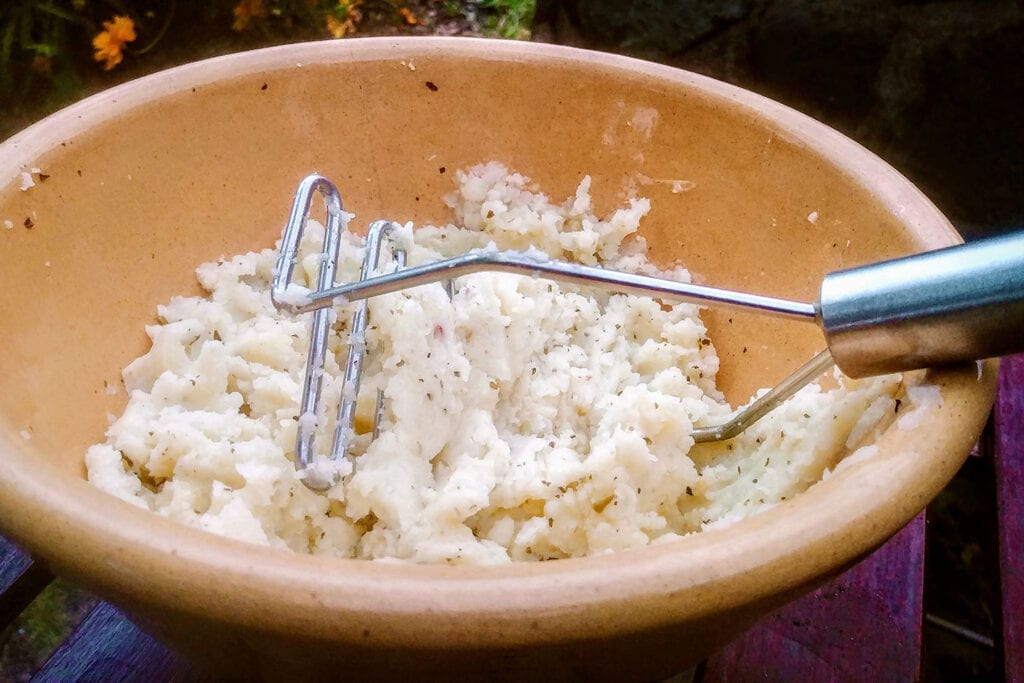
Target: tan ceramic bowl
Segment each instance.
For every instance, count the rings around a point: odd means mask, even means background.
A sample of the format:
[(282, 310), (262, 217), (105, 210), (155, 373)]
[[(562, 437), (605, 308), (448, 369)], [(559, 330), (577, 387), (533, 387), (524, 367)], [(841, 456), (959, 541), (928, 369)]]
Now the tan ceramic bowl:
[[(682, 259), (702, 282), (814, 301), (821, 276), (829, 270), (960, 241), (944, 217), (908, 182), (876, 157), (820, 123), (759, 96), (692, 74), (625, 58), (541, 45), (457, 39), (364, 39), (288, 46), (219, 58), (167, 71), (105, 92), (44, 120), (0, 146), (0, 219), (14, 223), (0, 234), (0, 527), (53, 568), (123, 607), (144, 626), (186, 654), (245, 678), (310, 675), (519, 677), (530, 671), (552, 677), (655, 679), (682, 670), (728, 640), (759, 616), (869, 552), (907, 522), (954, 475), (981, 428), (993, 394), (994, 368), (933, 372), (945, 402), (913, 431), (888, 430), (878, 453), (766, 513), (728, 528), (613, 556), (489, 568), (395, 565), (305, 557), (229, 541), (149, 515), (91, 488), (83, 478), (83, 453), (125, 401), (108, 393), (124, 365), (147, 348), (143, 328), (169, 296), (195, 291), (193, 268), (202, 261), (271, 245), (280, 232), (297, 180), (314, 169), (336, 180), (362, 228), (375, 217), (443, 221), (454, 169), (495, 158), (532, 177), (555, 197), (565, 197), (588, 172), (600, 208), (614, 207), (633, 190), (653, 200), (645, 231), (660, 261)], [(723, 359), (722, 383), (733, 401), (775, 382), (824, 345), (814, 326), (711, 312), (707, 316)], [(35, 166), (50, 177), (23, 193), (17, 175)], [(694, 184), (688, 191), (672, 193), (674, 179)]]

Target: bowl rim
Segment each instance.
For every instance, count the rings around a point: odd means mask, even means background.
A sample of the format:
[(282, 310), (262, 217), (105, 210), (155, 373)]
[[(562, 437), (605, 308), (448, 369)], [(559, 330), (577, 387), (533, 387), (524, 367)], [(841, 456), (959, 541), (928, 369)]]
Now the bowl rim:
[[(785, 503), (733, 525), (642, 548), (597, 557), (483, 567), (416, 565), (306, 556), (225, 539), (160, 518), (114, 498), (28, 454), (13, 434), (0, 433), (0, 517), (4, 531), (48, 562), (108, 597), (280, 632), (310, 634), (349, 628), (355, 641), (459, 648), (532, 644), (643, 630), (738, 608), (800, 588), (871, 550), (920, 510), (954, 472), (973, 443), (971, 435), (934, 429), (949, 420), (974, 426), (978, 391), (994, 393), (995, 363), (930, 372), (930, 380), (943, 388), (944, 403), (912, 430), (887, 432), (882, 439), (893, 451), (849, 466)], [(0, 178), (14, 178), (59, 143), (149, 102), (220, 81), (265, 72), (352, 61), (472, 58), (487, 61), (580, 65), (663, 87), (686, 88), (757, 118), (790, 141), (806, 147), (876, 190), (875, 198), (921, 238), (939, 245), (959, 242), (959, 237), (935, 206), (897, 171), (852, 140), (799, 112), (754, 93), (698, 74), (631, 58), (561, 46), (472, 38), (402, 37), (299, 43), (227, 55), (179, 66), (113, 87), (53, 114), (0, 144)], [(911, 438), (927, 429), (943, 432), (921, 447)], [(57, 495), (51, 486), (53, 481), (68, 481), (68, 495)], [(44, 539), (31, 536), (42, 518), (49, 535)], [(266, 624), (267, 604), (276, 604), (274, 624)], [(87, 555), (74, 550), (84, 541), (94, 548)]]

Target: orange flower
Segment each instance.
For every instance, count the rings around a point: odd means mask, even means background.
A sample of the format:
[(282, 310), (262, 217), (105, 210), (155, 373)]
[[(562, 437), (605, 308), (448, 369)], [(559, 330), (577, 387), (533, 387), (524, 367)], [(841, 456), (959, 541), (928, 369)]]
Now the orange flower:
[(267, 15), (267, 11), (262, 0), (240, 0), (233, 10), (234, 17), (235, 17), (232, 27), (234, 31), (243, 31), (247, 30), (254, 19), (262, 19)]
[(123, 47), (137, 38), (133, 20), (129, 17), (117, 15), (110, 21), (102, 22), (105, 30), (93, 37), (92, 44), (95, 50), (94, 59), (99, 62), (104, 62), (104, 70), (110, 70), (123, 60)]
[(326, 14), (326, 27), (329, 34), (336, 38), (341, 38), (356, 31), (356, 25), (362, 20), (362, 14), (359, 8), (362, 0), (342, 0), (333, 12)]
[(416, 25), (420, 22), (418, 19), (409, 8), (404, 6), (398, 9), (398, 13), (407, 25)]
[(326, 26), (327, 32), (335, 38), (341, 38), (354, 30), (354, 26), (350, 19), (343, 21), (339, 20), (331, 13), (326, 16)]

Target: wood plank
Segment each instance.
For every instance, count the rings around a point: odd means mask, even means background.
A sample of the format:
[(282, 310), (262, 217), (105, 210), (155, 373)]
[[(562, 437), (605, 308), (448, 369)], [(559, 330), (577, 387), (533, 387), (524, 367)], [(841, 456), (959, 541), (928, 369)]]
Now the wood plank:
[(52, 575), (41, 565), (32, 561), (29, 557), (10, 541), (0, 537), (0, 632), (6, 629), (15, 619), (53, 579)]
[(179, 655), (155, 640), (132, 623), (120, 612), (108, 603), (100, 603), (90, 613), (70, 637), (65, 641), (33, 679), (33, 683), (62, 683), (66, 681), (85, 683), (116, 681), (150, 681), (156, 683), (197, 683), (210, 679), (193, 670), (192, 666)]
[(792, 681), (839, 682), (854, 681), (913, 681), (919, 678), (923, 598), (925, 517), (922, 512), (884, 546), (850, 570), (819, 589), (769, 615), (707, 662), (703, 682)]
[(996, 432), (996, 470), (997, 500), (1000, 519), (999, 526), (1003, 634), (1005, 677), (1009, 683), (1024, 683), (1024, 354), (1003, 358), (1000, 370), (999, 391), (994, 415)]

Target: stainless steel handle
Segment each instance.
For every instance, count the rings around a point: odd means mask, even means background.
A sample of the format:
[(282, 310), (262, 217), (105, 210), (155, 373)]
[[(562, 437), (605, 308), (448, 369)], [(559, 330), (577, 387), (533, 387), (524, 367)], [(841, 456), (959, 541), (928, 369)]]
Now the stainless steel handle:
[(860, 377), (1009, 354), (1024, 351), (1024, 231), (1007, 235), (832, 273), (823, 279), (817, 314), (835, 362), (847, 376)]

